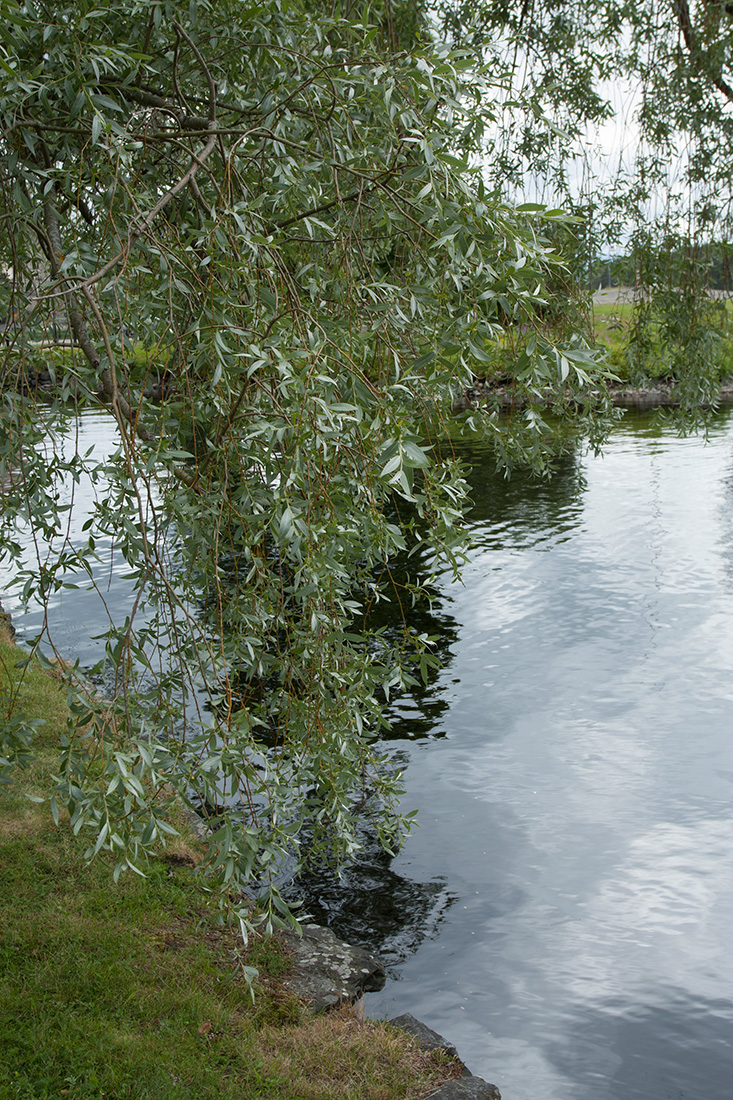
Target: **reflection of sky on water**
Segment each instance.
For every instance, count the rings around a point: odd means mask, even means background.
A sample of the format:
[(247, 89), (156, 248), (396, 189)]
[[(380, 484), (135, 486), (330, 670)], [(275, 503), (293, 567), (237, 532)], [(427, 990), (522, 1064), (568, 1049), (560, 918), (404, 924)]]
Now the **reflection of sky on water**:
[[(64, 586), (48, 596), (47, 614), (33, 599), (23, 608), (13, 566), (8, 560), (0, 564), (0, 600), (12, 617), (20, 638), (30, 640), (42, 635), (42, 647), (50, 652), (49, 638), (56, 653), (66, 660), (78, 660), (86, 670), (98, 667), (94, 680), (112, 694), (116, 689), (117, 670), (113, 662), (105, 658), (105, 634), (112, 625), (120, 626), (134, 613), (133, 629), (137, 631), (149, 621), (144, 594), (139, 598), (114, 533), (110, 536), (95, 533), (93, 552), (88, 545), (88, 532), (83, 529), (96, 506), (108, 504), (109, 487), (102, 473), (94, 480), (84, 471), (75, 483), (69, 478), (58, 486), (60, 503), (72, 505), (50, 546), (34, 542), (28, 530), (19, 529), (17, 539), (24, 549), (28, 566), (35, 569), (39, 561), (51, 566), (60, 554), (78, 553), (84, 564), (77, 569), (68, 567), (63, 576)], [(102, 464), (116, 449), (120, 440), (111, 413), (86, 411), (81, 417), (69, 418), (66, 434), (47, 441), (49, 455), (54, 447), (67, 459), (79, 454), (87, 467)], [(145, 674), (137, 664), (138, 686), (143, 686), (164, 672), (163, 650), (149, 643), (146, 647), (148, 664)], [(156, 489), (139, 483), (141, 517), (151, 528), (159, 517)]]
[(506, 1100), (615, 1100), (622, 1095), (654, 1100), (703, 1095), (710, 1100), (727, 1100), (733, 1075), (733, 965), (728, 961), (733, 893), (730, 798), (733, 769), (733, 600), (723, 547), (731, 530), (729, 476), (732, 430), (714, 432), (711, 444), (669, 436), (638, 438), (626, 429), (609, 444), (604, 460), (585, 459), (580, 480), (569, 468), (554, 503), (541, 485), (534, 511), (531, 485), (523, 484), (521, 507), (481, 470), (482, 508), (473, 518), (479, 544), (465, 575), (465, 588), (450, 588), (450, 613), (459, 634), (437, 689), (449, 708), (440, 716), (444, 738), (411, 752), (405, 806), (420, 806), (422, 826), (392, 864), (392, 871), (419, 882), (440, 877), (456, 898), (434, 940), (426, 940), (372, 1003), (374, 1015), (412, 1010), (455, 1041), (471, 1067), (499, 1085)]
[[(602, 879), (584, 907), (582, 918), (566, 922), (552, 948), (553, 957), (565, 960), (561, 971), (569, 977), (569, 992), (585, 1001), (602, 1000), (620, 996), (640, 982), (643, 989), (647, 972), (666, 975), (666, 985), (682, 987), (700, 998), (715, 999), (721, 988), (721, 948), (729, 935), (733, 901), (733, 820), (705, 818), (687, 823), (659, 822), (633, 838), (613, 874)], [(726, 966), (729, 984), (733, 978), (733, 961)], [(625, 949), (620, 955), (616, 946), (622, 941)], [(729, 1014), (733, 1019), (733, 1005), (729, 1005)], [(612, 952), (604, 946), (613, 942)]]
[[(104, 642), (93, 637), (106, 629), (112, 619), (122, 621), (132, 605), (131, 587), (122, 579), (127, 567), (120, 554), (116, 554), (111, 539), (99, 538), (96, 545), (96, 561), (90, 554), (86, 555), (94, 585), (85, 569), (67, 573), (67, 583), (78, 585), (77, 589), (63, 589), (51, 595), (48, 605), (48, 629), (61, 655), (73, 654), (88, 668), (104, 656)], [(19, 541), (26, 551), (30, 563), (58, 553), (64, 545), (78, 547), (88, 540), (82, 528), (98, 496), (104, 497), (104, 483), (93, 484), (88, 476), (82, 475), (77, 483), (60, 487), (60, 501), (72, 504), (50, 552), (44, 547), (36, 548), (27, 532), (19, 532)], [(66, 458), (76, 453), (83, 455), (93, 447), (93, 461), (106, 458), (116, 448), (117, 440), (111, 417), (104, 413), (85, 415), (70, 423), (70, 433), (53, 443), (50, 439), (47, 447), (61, 446)], [(16, 627), (22, 637), (33, 638), (44, 629), (44, 615), (39, 606), (31, 602), (25, 611), (21, 608), (19, 588), (12, 584), (14, 574), (10, 563), (4, 562), (0, 567), (0, 587), (3, 605), (12, 615)]]

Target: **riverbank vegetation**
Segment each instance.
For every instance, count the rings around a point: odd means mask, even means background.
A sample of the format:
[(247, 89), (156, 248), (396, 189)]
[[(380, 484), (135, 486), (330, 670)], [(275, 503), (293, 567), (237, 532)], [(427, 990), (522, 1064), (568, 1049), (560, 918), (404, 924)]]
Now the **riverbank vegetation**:
[[(674, 334), (663, 316), (655, 317), (653, 311), (643, 312), (634, 302), (633, 292), (629, 291), (627, 296), (610, 303), (594, 302), (592, 311), (594, 335), (598, 345), (606, 351), (614, 375), (624, 384), (641, 387), (660, 380), (674, 385), (677, 375), (675, 367), (687, 346), (681, 333)], [(706, 307), (707, 345), (706, 353), (718, 385), (733, 374), (733, 311), (728, 300), (711, 298)]]
[[(444, 36), (507, 65), (506, 113), (491, 156), (484, 161), (487, 178), (502, 193), (549, 201), (578, 216), (581, 229), (565, 240), (563, 250), (576, 282), (594, 291), (601, 271), (609, 281), (615, 273), (607, 257), (615, 256), (618, 281), (638, 288), (628, 342), (613, 364), (632, 381), (662, 376), (671, 381), (691, 424), (698, 420), (697, 409), (714, 404), (722, 372), (731, 361), (726, 321), (713, 305), (709, 290), (730, 287), (731, 192), (730, 149), (733, 120), (733, 19), (727, 5), (683, 0), (642, 0), (632, 8), (622, 0), (560, 0), (550, 6), (528, 5), (522, 0), (494, 4), (479, 0), (440, 0)], [(613, 353), (620, 351), (616, 332), (608, 342)]]
[[(66, 820), (55, 825), (48, 801), (68, 718), (66, 692), (59, 677), (30, 661), (2, 632), (0, 636), (0, 721), (38, 721), (33, 758), (0, 800), (0, 892), (4, 901), (0, 933), (0, 1096), (9, 1100), (97, 1100), (112, 1096), (119, 1100), (222, 1100), (245, 1097), (249, 1100), (417, 1100), (452, 1072), (449, 1061), (423, 1054), (406, 1035), (379, 1023), (362, 1022), (347, 1012), (316, 1018), (278, 982), (289, 965), (286, 951), (274, 940), (253, 940), (245, 956), (240, 936), (216, 921), (195, 872), (203, 848), (179, 820), (180, 838), (151, 854), (144, 876), (127, 876), (113, 889), (109, 855), (90, 864), (84, 857), (87, 839), (73, 834)], [(241, 971), (244, 965), (257, 969), (254, 1000)]]

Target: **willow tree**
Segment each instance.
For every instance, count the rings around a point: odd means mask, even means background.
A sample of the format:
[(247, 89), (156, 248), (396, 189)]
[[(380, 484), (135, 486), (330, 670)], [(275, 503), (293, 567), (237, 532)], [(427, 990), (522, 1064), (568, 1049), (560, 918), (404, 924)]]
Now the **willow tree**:
[[(553, 343), (542, 320), (547, 280), (561, 261), (543, 233), (558, 212), (514, 209), (489, 195), (475, 161), (497, 95), (473, 55), (432, 46), (417, 7), (393, 4), (328, 15), (307, 2), (198, 2), (1, 0), (0, 179), (5, 326), (0, 428), (3, 553), (15, 559), (25, 598), (45, 604), (75, 571), (92, 569), (103, 545), (124, 557), (134, 592), (127, 620), (109, 625), (104, 699), (94, 698), (70, 670), (73, 719), (60, 761), (55, 807), (67, 805), (73, 827), (90, 835), (89, 853), (111, 849), (121, 869), (140, 866), (147, 849), (165, 839), (171, 798), (181, 798), (208, 813), (212, 830), (205, 869), (222, 890), (272, 889), (274, 870), (321, 852), (343, 859), (355, 850), (365, 817), (387, 845), (396, 844), (405, 823), (394, 810), (399, 781), (375, 749), (384, 699), (429, 665), (431, 641), (411, 630), (409, 608), (429, 576), (393, 585), (390, 564), (408, 543), (427, 546), (433, 570), (459, 566), (465, 489), (458, 464), (434, 425), (515, 326), (537, 329), (532, 349), (514, 364), (517, 385), (577, 423), (597, 398), (602, 370), (577, 339)], [(529, 460), (542, 469), (562, 442), (535, 408), (508, 418), (488, 409), (473, 417), (504, 462)], [(118, 435), (111, 458), (66, 452), (58, 441), (70, 414), (86, 407), (106, 411)], [(98, 491), (80, 542), (63, 538), (67, 507), (61, 486), (87, 473)], [(400, 637), (370, 627), (369, 607), (392, 596), (405, 611)], [(28, 732), (5, 723), (7, 770), (22, 754)], [(39, 560), (22, 562), (14, 524), (32, 529)]]
[[(627, 253), (638, 290), (635, 325), (628, 349), (631, 376), (641, 380), (649, 367), (650, 349), (677, 384), (679, 397), (688, 410), (715, 398), (722, 369), (730, 369), (720, 337), (727, 324), (723, 309), (708, 294), (713, 273), (732, 233), (731, 144), (733, 137), (733, 5), (715, 0), (599, 0), (554, 0), (546, 5), (524, 0), (495, 3), (447, 1), (441, 8), (452, 39), (504, 60), (514, 125), (498, 134), (495, 164), (510, 188), (520, 192), (528, 177), (584, 218), (584, 233), (578, 253), (585, 255), (584, 279), (594, 256), (610, 248)], [(517, 92), (532, 106), (517, 110)], [(595, 137), (605, 124), (606, 149)]]

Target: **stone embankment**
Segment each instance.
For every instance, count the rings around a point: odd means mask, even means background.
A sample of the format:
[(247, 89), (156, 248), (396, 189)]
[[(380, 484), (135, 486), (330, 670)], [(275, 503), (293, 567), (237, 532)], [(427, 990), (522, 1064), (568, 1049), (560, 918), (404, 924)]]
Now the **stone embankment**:
[[(557, 395), (537, 393), (530, 394), (513, 384), (479, 379), (474, 385), (458, 398), (453, 407), (454, 412), (461, 412), (483, 404), (502, 409), (524, 408), (531, 404), (550, 406), (555, 402)], [(609, 396), (612, 404), (616, 407), (640, 409), (673, 408), (679, 404), (675, 394), (675, 387), (672, 383), (658, 382), (647, 387), (609, 386)], [(727, 380), (721, 385), (717, 399), (718, 404), (733, 404), (733, 380)], [(574, 398), (579, 404), (582, 400), (581, 396)]]
[[(312, 923), (302, 923), (299, 931), (279, 932), (280, 937), (290, 955), (290, 971), (283, 981), (285, 988), (308, 1003), (314, 1012), (329, 1011), (347, 1004), (354, 1006), (354, 1013), (359, 1019), (365, 1016), (364, 998), (367, 993), (382, 990), (386, 980), (385, 968), (380, 959), (362, 948), (353, 946), (339, 939), (329, 928)], [(470, 1072), (460, 1058), (456, 1049), (450, 1042), (411, 1015), (405, 1014), (387, 1021), (413, 1036), (424, 1050), (442, 1050), (459, 1062), (462, 1076), (447, 1080), (425, 1100), (501, 1100), (499, 1089)], [(192, 810), (185, 810), (184, 815), (198, 836), (205, 840), (209, 834), (208, 825)]]
[[(327, 1010), (348, 1003), (355, 1005), (357, 1014), (363, 1011), (362, 999), (365, 993), (380, 990), (385, 983), (385, 970), (379, 959), (360, 948), (352, 946), (338, 939), (330, 929), (310, 923), (301, 927), (301, 933), (284, 933), (283, 938), (291, 956), (291, 971), (284, 983), (289, 990), (309, 1002), (315, 1011)], [(461, 1067), (461, 1076), (447, 1081), (429, 1096), (429, 1100), (501, 1100), (498, 1088), (471, 1073), (462, 1062), (454, 1046), (441, 1036), (411, 1015), (405, 1014), (392, 1019), (388, 1022), (413, 1036), (422, 1048), (429, 1051), (442, 1050), (449, 1056), (457, 1059)]]
[(427, 1100), (501, 1100), (500, 1090), (494, 1085), (486, 1082), (480, 1077), (473, 1075), (461, 1061), (456, 1049), (440, 1035), (409, 1014), (404, 1014), (389, 1020), (391, 1024), (413, 1036), (424, 1050), (442, 1050), (459, 1061), (462, 1067), (461, 1076), (444, 1082)]

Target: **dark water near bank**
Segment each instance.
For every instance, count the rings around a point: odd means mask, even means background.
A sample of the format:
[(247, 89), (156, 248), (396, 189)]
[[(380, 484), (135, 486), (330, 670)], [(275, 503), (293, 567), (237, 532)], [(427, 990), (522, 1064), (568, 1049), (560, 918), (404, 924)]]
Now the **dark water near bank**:
[[(370, 997), (367, 1011), (376, 1017), (410, 1011), (454, 1041), (471, 1069), (499, 1085), (505, 1100), (730, 1100), (733, 1081), (733, 419), (720, 418), (708, 443), (656, 432), (649, 417), (629, 416), (600, 457), (569, 458), (552, 484), (496, 478), (490, 456), (468, 449), (475, 506), (471, 518), (476, 544), (461, 587), (446, 584), (421, 627), (440, 634), (444, 668), (428, 689), (398, 703), (391, 750), (405, 772), (404, 809), (419, 808), (421, 825), (394, 860), (372, 852), (340, 881), (309, 883), (311, 909), (345, 937), (383, 953), (391, 974), (384, 992)], [(56, 645), (90, 664), (102, 654), (90, 637), (105, 627), (96, 594), (71, 592), (59, 597), (52, 614), (67, 632)], [(127, 602), (113, 566), (104, 594), (112, 615)], [(98, 429), (91, 418), (84, 426), (83, 450)]]

